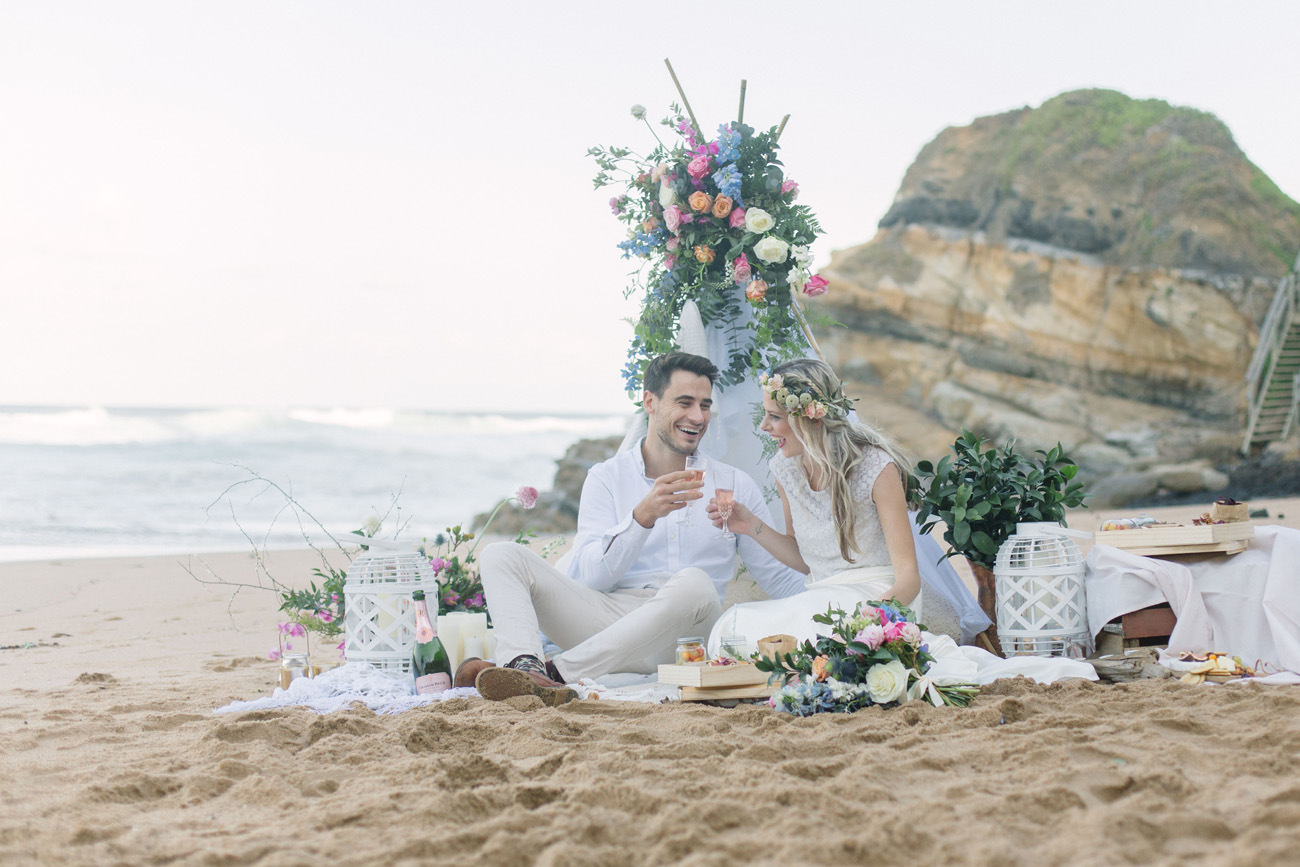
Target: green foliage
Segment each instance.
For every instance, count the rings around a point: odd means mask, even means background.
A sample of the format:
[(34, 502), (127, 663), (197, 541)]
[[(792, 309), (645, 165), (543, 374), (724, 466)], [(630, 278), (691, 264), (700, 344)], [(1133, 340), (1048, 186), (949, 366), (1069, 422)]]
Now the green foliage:
[(319, 585), (313, 580), (308, 588), (300, 590), (281, 590), (279, 610), (287, 614), (291, 622), (301, 625), (308, 632), (318, 634), (324, 638), (335, 638), (342, 632), (345, 613), (344, 586), (347, 572), (327, 565), (323, 569), (315, 568), (312, 574), (323, 582)]
[(944, 456), (935, 467), (930, 461), (921, 461), (914, 472), (924, 487), (916, 520), (926, 534), (941, 522), (947, 526), (943, 537), (953, 549), (945, 557), (960, 553), (975, 563), (993, 569), (999, 547), (1013, 533), (1018, 522), (1065, 522), (1065, 510), (1084, 503), (1083, 483), (1073, 481), (1079, 468), (1066, 457), (1060, 444), (1047, 451), (1037, 450), (1033, 458), (1016, 453), (1014, 439), (999, 449), (985, 447), (986, 440), (965, 429), (951, 447), (953, 456)]

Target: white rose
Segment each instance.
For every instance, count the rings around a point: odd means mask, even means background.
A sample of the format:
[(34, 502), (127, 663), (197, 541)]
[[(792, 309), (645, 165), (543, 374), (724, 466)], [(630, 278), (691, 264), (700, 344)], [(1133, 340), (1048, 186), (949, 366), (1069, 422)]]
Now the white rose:
[(758, 208), (751, 208), (746, 210), (745, 219), (745, 225), (748, 232), (759, 234), (765, 233), (773, 228), (775, 224), (774, 218), (765, 210)]
[(887, 663), (873, 666), (867, 671), (866, 682), (868, 693), (873, 702), (882, 704), (897, 700), (906, 692), (908, 671), (897, 659)]
[(780, 264), (786, 260), (789, 250), (788, 243), (774, 236), (770, 236), (760, 239), (754, 246), (754, 252), (760, 260), (770, 264)]
[(661, 183), (659, 197), (659, 201), (662, 207), (666, 208), (676, 203), (677, 199), (677, 195), (674, 189), (668, 183)]

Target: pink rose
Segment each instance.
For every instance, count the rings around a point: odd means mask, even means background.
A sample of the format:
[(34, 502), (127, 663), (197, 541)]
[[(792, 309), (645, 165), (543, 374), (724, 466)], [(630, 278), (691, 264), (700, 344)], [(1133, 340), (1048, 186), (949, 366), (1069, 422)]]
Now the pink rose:
[(729, 218), (729, 225), (731, 229), (743, 228), (745, 223), (746, 208), (738, 208), (731, 211)]
[(750, 281), (752, 274), (751, 268), (746, 256), (743, 252), (732, 261), (735, 282), (739, 285), (744, 285)]
[(675, 233), (679, 232), (682, 221), (682, 211), (675, 205), (671, 205), (664, 209), (663, 215), (665, 224), (669, 231)]
[(444, 569), (449, 565), (447, 561), (438, 557), (430, 558), (430, 565), (436, 574)]
[(886, 633), (885, 628), (877, 624), (870, 624), (860, 631), (854, 640), (865, 645), (872, 650), (878, 649), (886, 640)]
[(680, 239), (676, 236), (670, 236), (665, 243), (666, 248), (670, 251), (675, 251), (678, 247), (680, 243)]
[(688, 163), (687, 168), (688, 174), (697, 181), (701, 179), (709, 173), (709, 156), (701, 155), (695, 157)]
[[(670, 254), (665, 258), (664, 263), (665, 269), (670, 271), (674, 269), (678, 261), (675, 254)], [(670, 240), (676, 241), (678, 239), (674, 238)]]
[(919, 646), (922, 636), (921, 629), (914, 623), (908, 622), (902, 624), (900, 635), (905, 642), (912, 646)]
[(827, 293), (829, 282), (819, 274), (809, 278), (804, 287), (804, 293), (808, 296), (813, 297), (822, 295)]
[(769, 287), (765, 281), (759, 279), (749, 283), (745, 293), (747, 298), (752, 302), (762, 301)]
[(651, 171), (650, 178), (653, 183), (658, 183), (662, 181), (666, 174), (668, 169), (667, 163), (660, 163)]
[(520, 505), (526, 510), (531, 509), (537, 504), (539, 493), (536, 488), (528, 486), (521, 486), (515, 494), (515, 498), (519, 500)]
[(793, 198), (797, 198), (799, 184), (791, 180), (786, 179), (782, 184), (781, 189), (781, 193), (793, 192)]

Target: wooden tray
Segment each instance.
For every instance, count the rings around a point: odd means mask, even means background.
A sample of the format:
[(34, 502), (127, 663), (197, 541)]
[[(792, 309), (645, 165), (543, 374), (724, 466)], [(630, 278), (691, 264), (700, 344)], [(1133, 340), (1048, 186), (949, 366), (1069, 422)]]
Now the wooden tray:
[(769, 674), (759, 670), (751, 663), (722, 666), (712, 666), (705, 662), (681, 665), (659, 665), (658, 670), (658, 682), (684, 687), (715, 689), (721, 687), (753, 686), (766, 684)]
[(1098, 531), (1094, 534), (1096, 544), (1110, 545), (1140, 555), (1162, 556), (1184, 554), (1213, 553), (1237, 553), (1245, 549), (1255, 535), (1254, 525), (1248, 521), (1218, 524), (1166, 527), (1151, 527), (1131, 529)]

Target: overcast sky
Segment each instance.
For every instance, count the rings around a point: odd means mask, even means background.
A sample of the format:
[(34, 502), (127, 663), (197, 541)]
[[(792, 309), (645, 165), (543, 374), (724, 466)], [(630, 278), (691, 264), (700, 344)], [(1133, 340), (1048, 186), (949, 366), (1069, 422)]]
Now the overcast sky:
[(740, 78), (748, 78), (746, 121), (765, 127), (793, 115), (782, 139), (786, 168), (827, 229), (817, 256), (869, 240), (916, 152), (943, 128), (1085, 87), (1105, 87), (1211, 111), (1227, 122), (1244, 152), (1294, 198), (1300, 198), (1300, 134), (1294, 40), (1300, 29), (1300, 3), (1163, 2), (725, 3), (94, 2), (0, 2), (0, 405), (351, 406), (601, 412), (626, 408), (620, 375), (636, 302), (622, 298), (628, 267), (614, 246), (622, 237), (584, 151), (594, 143), (648, 147), (649, 133), (628, 114), (634, 102), (660, 118), (676, 95), (662, 59), (670, 57), (706, 130), (734, 117)]

